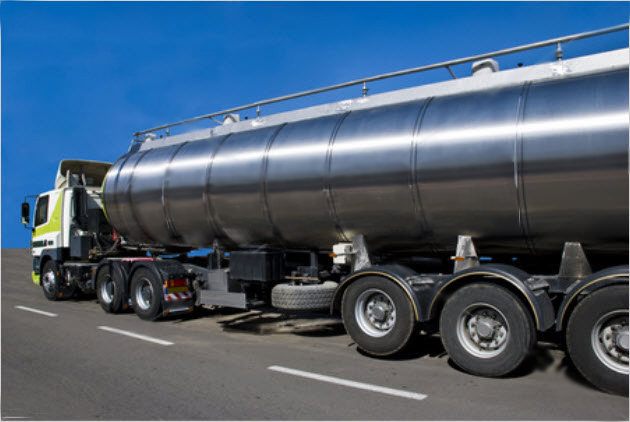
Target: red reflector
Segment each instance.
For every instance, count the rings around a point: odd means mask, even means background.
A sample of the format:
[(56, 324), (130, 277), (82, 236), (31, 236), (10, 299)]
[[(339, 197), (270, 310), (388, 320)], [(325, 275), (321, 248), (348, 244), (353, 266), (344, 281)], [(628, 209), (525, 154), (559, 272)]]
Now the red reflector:
[(168, 280), (165, 282), (165, 286), (168, 287), (182, 287), (187, 286), (187, 279), (183, 278), (179, 278), (181, 279), (174, 279)]

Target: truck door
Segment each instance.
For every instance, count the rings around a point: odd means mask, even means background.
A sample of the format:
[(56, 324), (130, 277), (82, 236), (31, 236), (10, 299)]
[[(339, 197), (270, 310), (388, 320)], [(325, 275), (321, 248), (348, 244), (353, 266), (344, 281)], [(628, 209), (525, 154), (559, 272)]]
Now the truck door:
[(47, 240), (44, 240), (41, 235), (43, 227), (45, 226), (48, 221), (48, 211), (49, 195), (42, 195), (37, 198), (34, 217), (34, 227), (32, 243), (33, 255), (40, 255), (41, 251), (47, 244)]
[(32, 256), (39, 256), (44, 249), (54, 249), (60, 247), (61, 233), (61, 213), (62, 203), (60, 191), (53, 191), (41, 195), (37, 198), (34, 219), (34, 226), (32, 238)]

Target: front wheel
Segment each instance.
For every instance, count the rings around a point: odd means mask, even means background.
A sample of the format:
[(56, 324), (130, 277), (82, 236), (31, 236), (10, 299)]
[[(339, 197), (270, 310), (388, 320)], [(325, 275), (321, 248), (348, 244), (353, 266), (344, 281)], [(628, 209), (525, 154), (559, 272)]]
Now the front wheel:
[(629, 367), (628, 286), (615, 285), (610, 287), (606, 287), (587, 296), (579, 302), (568, 321), (566, 335), (568, 354), (578, 370), (594, 385), (602, 390), (616, 394), (627, 395), (629, 391), (628, 382)]
[(523, 361), (535, 343), (535, 331), (532, 319), (520, 300), (510, 291), (500, 286), (486, 283), (479, 283), (460, 288), (446, 303), (440, 315), (440, 331), (443, 344), (451, 359), (462, 369), (472, 374), (491, 377), (506, 375), (516, 369)]
[(40, 281), (45, 297), (51, 301), (55, 301), (70, 298), (74, 295), (76, 288), (75, 283), (67, 284), (63, 276), (60, 268), (61, 266), (57, 261), (49, 260), (43, 265)]
[(409, 342), (415, 328), (415, 317), (410, 299), (401, 288), (385, 278), (379, 277), (366, 277), (351, 284), (343, 295), (342, 302), (342, 315), (345, 328), (350, 336), (363, 351), (376, 356), (386, 356), (394, 354), (404, 348)]
[(132, 304), (136, 314), (142, 319), (147, 320), (154, 320), (160, 317), (162, 312), (163, 300), (162, 285), (155, 274), (147, 268), (141, 268), (134, 272), (131, 282), (131, 296)]

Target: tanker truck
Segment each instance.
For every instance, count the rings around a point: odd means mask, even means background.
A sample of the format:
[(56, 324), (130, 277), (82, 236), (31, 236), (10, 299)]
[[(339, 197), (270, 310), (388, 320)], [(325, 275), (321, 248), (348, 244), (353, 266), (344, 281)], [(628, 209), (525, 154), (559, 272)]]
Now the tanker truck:
[[(603, 391), (628, 394), (628, 143), (629, 135), (628, 84), (629, 48), (564, 59), (561, 43), (629, 28), (628, 24), (372, 77), (233, 108), (136, 133), (128, 151), (113, 164), (81, 160), (62, 160), (53, 190), (37, 195), (31, 227), (29, 202), (22, 203), (22, 222), (32, 230), (33, 281), (50, 301), (68, 298), (79, 290), (96, 295), (105, 313), (132, 311), (147, 321), (191, 311), (201, 305), (246, 309), (271, 308), (292, 312), (329, 312), (341, 316), (344, 327), (359, 349), (375, 357), (396, 354), (422, 333), (439, 333), (446, 351), (456, 366), (469, 373), (490, 377), (505, 376), (520, 366), (540, 338), (556, 339), (585, 378)], [(270, 115), (261, 114), (260, 106), (362, 83), (361, 97)], [(367, 96), (367, 82), (433, 69), (449, 70), (453, 79)], [(555, 61), (501, 70), (494, 57), (557, 44)], [(171, 134), (171, 128), (199, 120), (218, 123), (207, 129)], [(471, 76), (457, 78), (450, 66), (473, 62)], [(256, 109), (256, 117), (240, 119), (239, 111)]]

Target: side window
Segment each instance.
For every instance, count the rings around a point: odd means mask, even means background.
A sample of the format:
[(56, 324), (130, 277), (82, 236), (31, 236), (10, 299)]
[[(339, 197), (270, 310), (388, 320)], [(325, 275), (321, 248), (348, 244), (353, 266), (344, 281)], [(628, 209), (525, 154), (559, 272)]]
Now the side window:
[(35, 217), (34, 226), (38, 226), (43, 224), (47, 222), (48, 218), (48, 210), (49, 196), (47, 195), (41, 197), (38, 199), (35, 213)]

